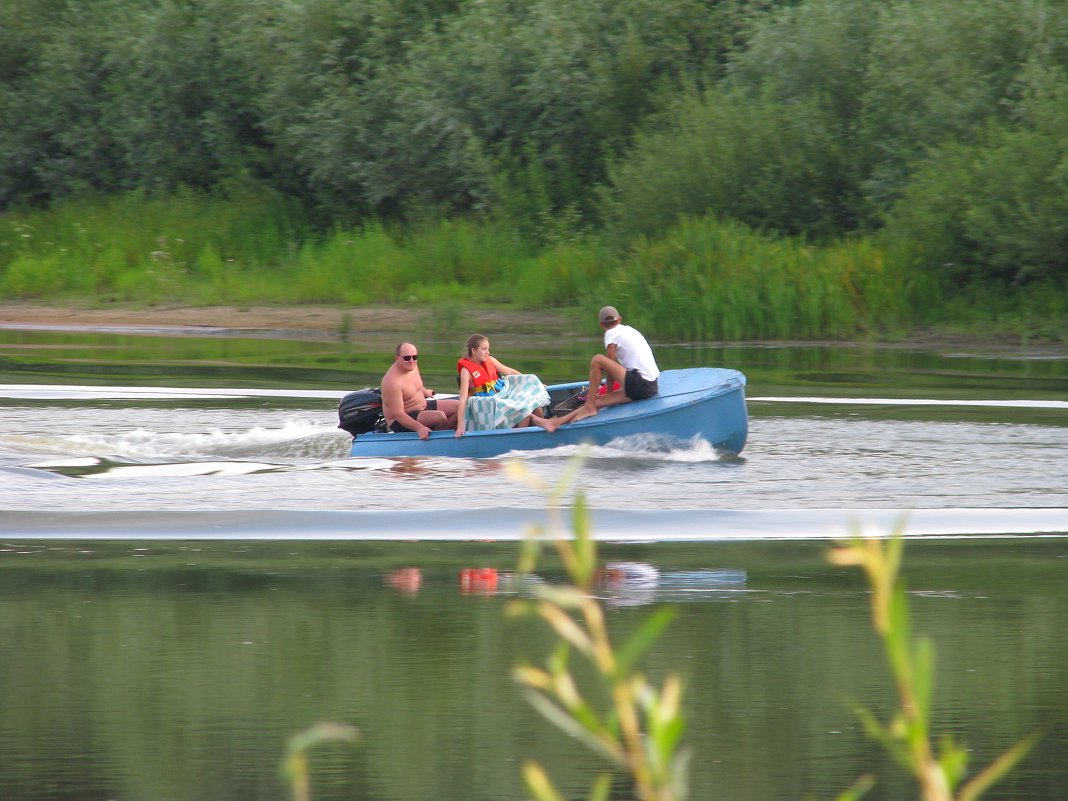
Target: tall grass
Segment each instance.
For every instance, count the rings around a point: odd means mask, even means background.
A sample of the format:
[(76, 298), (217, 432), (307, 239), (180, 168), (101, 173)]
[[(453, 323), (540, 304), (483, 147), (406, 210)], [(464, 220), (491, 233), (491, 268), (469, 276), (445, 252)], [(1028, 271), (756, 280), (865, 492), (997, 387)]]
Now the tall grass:
[(243, 288), (248, 274), (269, 274), (279, 268), (293, 249), (310, 234), (300, 209), (273, 196), (250, 196), (224, 200), (182, 192), (168, 197), (150, 197), (138, 193), (93, 200), (70, 201), (46, 211), (11, 213), (0, 216), (0, 296), (11, 298), (52, 298), (70, 296), (139, 302), (172, 299), (196, 301), (227, 300), (250, 294)]
[(625, 261), (617, 281), (620, 302), (640, 308), (645, 327), (676, 338), (730, 340), (802, 338), (847, 338), (908, 323), (909, 293), (907, 274), (887, 262), (885, 253), (867, 238), (817, 247), (795, 238), (768, 238), (740, 224), (704, 218), (686, 218), (662, 240), (640, 240)]
[(299, 208), (269, 193), (222, 199), (182, 191), (166, 198), (136, 194), (70, 202), (49, 210), (0, 214), (0, 298), (99, 302), (216, 304), (223, 303), (449, 304), (472, 309), (509, 305), (527, 308), (614, 305), (658, 340), (844, 339), (891, 335), (917, 324), (1068, 339), (1068, 294), (1054, 285), (1031, 291), (984, 287), (950, 293), (934, 279), (918, 271), (916, 256), (899, 243), (888, 250), (866, 236), (818, 246), (800, 239), (767, 236), (740, 224), (707, 217), (686, 217), (659, 239), (640, 239), (624, 252), (602, 232), (553, 237), (536, 246), (506, 219), (430, 219), (401, 228), (374, 223), (316, 232)]

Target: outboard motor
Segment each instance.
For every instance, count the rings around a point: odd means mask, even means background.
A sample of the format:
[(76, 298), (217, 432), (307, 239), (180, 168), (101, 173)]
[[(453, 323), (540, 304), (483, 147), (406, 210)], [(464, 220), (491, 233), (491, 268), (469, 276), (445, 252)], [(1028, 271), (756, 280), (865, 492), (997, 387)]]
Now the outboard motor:
[(341, 400), (338, 408), (339, 422), (338, 427), (350, 433), (353, 437), (373, 431), (386, 431), (383, 413), (383, 407), (380, 388), (359, 390), (346, 394)]

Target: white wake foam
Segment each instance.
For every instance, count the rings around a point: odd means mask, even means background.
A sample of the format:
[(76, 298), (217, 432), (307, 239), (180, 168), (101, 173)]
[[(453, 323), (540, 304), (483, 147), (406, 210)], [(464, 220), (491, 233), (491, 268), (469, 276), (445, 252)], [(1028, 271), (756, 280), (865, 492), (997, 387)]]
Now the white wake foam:
[(320, 399), (341, 399), (347, 391), (329, 390), (221, 388), (188, 388), (166, 387), (50, 385), (0, 384), (0, 398), (23, 400), (173, 400), (234, 399), (266, 397)]
[(143, 461), (200, 458), (253, 459), (330, 459), (347, 454), (351, 437), (330, 424), (291, 420), (279, 428), (256, 428), (234, 431), (216, 429), (194, 433), (165, 432), (136, 428), (125, 432), (97, 435), (90, 433), (68, 435), (46, 434), (12, 434), (0, 438), (5, 449), (26, 453), (41, 453), (56, 458), (99, 458)]

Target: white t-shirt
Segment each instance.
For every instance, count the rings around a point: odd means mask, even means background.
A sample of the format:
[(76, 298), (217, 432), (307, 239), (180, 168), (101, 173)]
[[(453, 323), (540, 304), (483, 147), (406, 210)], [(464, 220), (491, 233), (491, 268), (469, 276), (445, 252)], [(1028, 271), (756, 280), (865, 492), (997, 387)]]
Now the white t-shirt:
[(649, 345), (643, 335), (632, 327), (623, 324), (619, 324), (605, 332), (604, 339), (606, 349), (609, 345), (616, 344), (618, 361), (628, 370), (636, 369), (643, 378), (649, 381), (657, 380), (660, 372)]

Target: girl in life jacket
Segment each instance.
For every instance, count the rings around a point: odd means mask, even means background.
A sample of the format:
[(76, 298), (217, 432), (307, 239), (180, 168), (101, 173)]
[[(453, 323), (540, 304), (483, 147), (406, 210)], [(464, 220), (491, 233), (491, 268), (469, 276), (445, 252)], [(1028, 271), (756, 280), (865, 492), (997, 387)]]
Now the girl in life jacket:
[(484, 430), (527, 426), (532, 422), (541, 426), (540, 409), (550, 403), (547, 391), (537, 376), (522, 373), (505, 365), (491, 355), (488, 338), (476, 333), (466, 342), (466, 356), (458, 360), (457, 366), (460, 389), (456, 436), (461, 437), (468, 430)]

